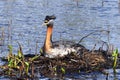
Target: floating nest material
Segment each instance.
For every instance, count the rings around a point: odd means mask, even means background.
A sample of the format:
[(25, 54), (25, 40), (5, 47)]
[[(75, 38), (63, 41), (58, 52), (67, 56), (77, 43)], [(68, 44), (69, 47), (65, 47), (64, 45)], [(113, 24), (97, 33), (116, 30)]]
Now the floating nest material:
[(45, 57), (41, 56), (33, 61), (33, 64), (37, 67), (39, 68), (39, 73), (40, 71), (42, 75), (49, 76), (49, 77), (52, 76), (56, 76), (54, 75), (61, 76), (68, 73), (68, 74), (79, 73), (82, 71), (89, 72), (95, 71), (99, 71), (103, 69), (107, 68), (107, 66), (113, 65), (110, 63), (108, 63), (108, 61), (112, 61), (104, 54), (108, 53), (105, 51), (93, 51), (85, 50), (87, 51), (83, 52), (83, 54), (79, 55), (75, 53), (72, 53), (65, 56), (64, 57), (50, 58)]
[[(29, 70), (27, 71), (29, 71), (29, 75), (25, 73), (21, 75), (19, 75), (17, 74), (22, 72), (21, 71), (17, 69), (13, 68), (11, 73), (9, 73), (9, 76), (20, 77), (28, 77), (32, 78), (36, 76), (36, 73), (40, 73), (40, 75), (43, 75), (49, 77), (56, 77), (54, 76), (60, 77), (64, 76), (66, 74), (80, 73), (81, 71), (85, 72), (100, 71), (107, 68), (112, 68), (113, 60), (112, 60), (110, 55), (108, 55), (108, 51), (100, 50), (91, 50), (91, 51), (85, 48), (81, 49), (80, 48), (80, 52), (76, 54), (77, 53), (71, 53), (63, 57), (50, 58), (38, 55), (31, 55), (33, 54), (24, 55), (25, 59), (25, 61), (29, 62), (30, 64)], [(1, 75), (8, 75), (8, 71), (10, 70), (7, 62), (4, 66), (3, 64), (4, 68), (5, 69), (1, 69), (0, 74)], [(31, 60), (32, 59), (34, 60)]]

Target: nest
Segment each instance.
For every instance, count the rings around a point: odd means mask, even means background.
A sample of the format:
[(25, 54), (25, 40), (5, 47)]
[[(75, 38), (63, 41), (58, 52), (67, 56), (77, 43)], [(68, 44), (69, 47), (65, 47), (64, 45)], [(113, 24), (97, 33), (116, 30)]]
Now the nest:
[(39, 71), (42, 75), (50, 77), (53, 76), (64, 76), (62, 75), (67, 74), (80, 73), (82, 71), (86, 72), (99, 71), (106, 68), (106, 67), (112, 65), (108, 63), (108, 61), (112, 61), (104, 54), (108, 54), (107, 53), (106, 51), (91, 51), (87, 50), (81, 54), (72, 53), (67, 55), (63, 57), (49, 58), (41, 56), (33, 61), (32, 64), (39, 69)]
[[(76, 54), (77, 53), (71, 53), (63, 57), (60, 57), (50, 58), (39, 55), (35, 55), (27, 54), (29, 55), (24, 55), (24, 58), (22, 59), (24, 62), (28, 62), (30, 65), (28, 71), (29, 75), (25, 73), (25, 69), (21, 69), (24, 68), (25, 66), (24, 64), (24, 67), (22, 66), (23, 62), (22, 64), (18, 64), (20, 68), (18, 69), (9, 67), (8, 64), (8, 63), (4, 65), (4, 69), (2, 71), (1, 69), (0, 75), (5, 75), (12, 76), (10, 75), (14, 76), (14, 79), (18, 74), (19, 76), (20, 77), (25, 78), (27, 77), (32, 78), (38, 76), (35, 74), (39, 73), (44, 76), (51, 77), (55, 77), (55, 76), (59, 77), (63, 77), (65, 74), (69, 74), (80, 73), (81, 71), (85, 72), (100, 71), (104, 69), (112, 67), (112, 65), (111, 61), (113, 62), (111, 58), (110, 59), (107, 53), (109, 52), (102, 50), (93, 50), (91, 51), (87, 49), (83, 48)], [(12, 72), (8, 74), (9, 69)], [(20, 50), (22, 53), (21, 47)], [(21, 73), (22, 72), (24, 73)], [(19, 74), (20, 73), (22, 74)]]

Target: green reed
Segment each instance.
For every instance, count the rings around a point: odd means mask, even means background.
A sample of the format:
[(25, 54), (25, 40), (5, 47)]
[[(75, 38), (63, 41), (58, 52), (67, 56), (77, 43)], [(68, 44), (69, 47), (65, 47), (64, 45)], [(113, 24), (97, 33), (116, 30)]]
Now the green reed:
[(29, 62), (25, 61), (24, 56), (22, 52), (22, 48), (20, 44), (19, 43), (19, 47), (17, 55), (14, 55), (12, 52), (13, 48), (12, 45), (8, 45), (9, 50), (9, 54), (7, 58), (8, 60), (9, 73), (8, 71), (9, 74), (13, 72), (10, 70), (17, 69), (20, 73), (20, 75), (24, 75), (23, 72), (27, 73), (25, 74), (28, 75), (29, 66)]
[(117, 49), (115, 50), (114, 50), (112, 54), (113, 60), (113, 70), (115, 74), (116, 72), (116, 70), (118, 57), (119, 52), (118, 54), (118, 49)]

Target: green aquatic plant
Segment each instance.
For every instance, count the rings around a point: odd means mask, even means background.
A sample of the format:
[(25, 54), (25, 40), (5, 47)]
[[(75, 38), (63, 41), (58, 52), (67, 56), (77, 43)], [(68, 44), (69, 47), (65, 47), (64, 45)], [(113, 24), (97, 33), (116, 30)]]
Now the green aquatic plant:
[(118, 59), (118, 49), (117, 49), (115, 50), (114, 50), (112, 54), (113, 60), (113, 69), (116, 74), (117, 61)]
[(8, 62), (12, 59), (10, 58), (14, 55), (12, 53), (13, 49), (12, 45), (8, 45), (9, 53), (7, 59), (8, 57)]
[(24, 56), (22, 51), (22, 47), (19, 43), (19, 47), (17, 55), (13, 55), (12, 50), (12, 48), (13, 50), (12, 45), (10, 45), (8, 46), (9, 50), (8, 61), (9, 73), (8, 71), (9, 74), (13, 72), (11, 72), (12, 69), (16, 69), (19, 70), (21, 76), (23, 73), (21, 72), (25, 72), (28, 76), (29, 65), (30, 67), (29, 62), (25, 61)]
[(34, 60), (39, 58), (41, 56), (39, 55), (35, 55), (34, 57), (30, 59), (30, 61), (34, 61)]
[(30, 66), (29, 62), (24, 62), (25, 67), (25, 71), (28, 76), (29, 66)]
[(65, 68), (62, 67), (61, 70), (64, 75), (66, 73)]

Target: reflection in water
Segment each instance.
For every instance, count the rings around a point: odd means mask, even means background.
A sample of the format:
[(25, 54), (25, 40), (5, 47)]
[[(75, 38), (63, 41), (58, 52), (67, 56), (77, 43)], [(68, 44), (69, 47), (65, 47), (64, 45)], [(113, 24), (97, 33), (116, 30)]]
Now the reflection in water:
[[(77, 42), (83, 37), (92, 32), (97, 31), (95, 32), (97, 33), (91, 35), (83, 40), (81, 44), (85, 45), (88, 48), (93, 48), (95, 44), (97, 44), (96, 48), (100, 48), (98, 47), (102, 45), (102, 42), (109, 42), (109, 44), (113, 44), (116, 47), (120, 49), (120, 44), (119, 46), (120, 40), (120, 36), (119, 38), (120, 32), (120, 4), (120, 0), (70, 0), (42, 0), (0, 0), (0, 34), (1, 32), (0, 39), (0, 56), (6, 56), (8, 51), (8, 47), (7, 49), (8, 44), (12, 44), (13, 46), (14, 53), (17, 53), (18, 46), (17, 41), (22, 44), (24, 54), (32, 53), (31, 54), (37, 53), (38, 55), (40, 47), (42, 47), (45, 37), (46, 28), (41, 26), (41, 25), (45, 16), (48, 15), (55, 14), (57, 17), (55, 24), (53, 38), (53, 40), (67, 39), (76, 41)], [(110, 31), (110, 33), (104, 32), (97, 32), (99, 30), (103, 30)], [(96, 77), (101, 80), (101, 76), (100, 77)], [(2, 41), (2, 46), (1, 44)]]

